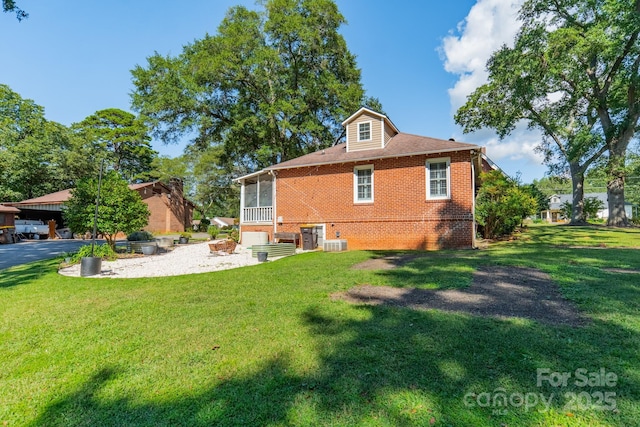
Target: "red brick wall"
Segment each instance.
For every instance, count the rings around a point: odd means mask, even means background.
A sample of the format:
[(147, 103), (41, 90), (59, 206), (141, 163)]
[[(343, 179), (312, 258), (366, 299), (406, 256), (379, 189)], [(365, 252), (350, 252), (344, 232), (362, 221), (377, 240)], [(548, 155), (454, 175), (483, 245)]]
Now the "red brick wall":
[[(326, 224), (326, 239), (334, 239), (338, 230), (342, 239), (347, 239), (348, 249), (413, 249), (470, 248), (473, 243), (473, 202), (472, 175), (469, 151), (439, 155), (432, 158), (449, 157), (451, 161), (451, 200), (426, 200), (426, 156), (422, 155), (373, 161), (283, 170), (277, 171), (277, 201), (275, 217), (282, 217), (284, 222), (277, 224), (277, 232), (299, 232), (300, 224)], [(354, 203), (353, 166), (374, 164), (374, 202), (367, 204)], [(270, 237), (274, 227), (268, 226), (260, 230), (256, 227), (244, 226), (244, 231), (269, 231)]]
[[(143, 200), (148, 206), (151, 213), (148, 224), (143, 230), (154, 232), (180, 232), (185, 231), (185, 226), (184, 222), (185, 216), (185, 208), (181, 199), (174, 197), (170, 199), (167, 197), (167, 193), (152, 193), (148, 190), (147, 194), (141, 193)], [(190, 221), (191, 215), (191, 210), (187, 207), (187, 216)]]
[[(241, 237), (243, 232), (268, 232), (268, 238), (269, 242), (273, 242), (273, 224), (259, 225), (249, 224), (251, 225), (241, 225), (239, 231)], [(239, 242), (242, 244), (242, 241)]]

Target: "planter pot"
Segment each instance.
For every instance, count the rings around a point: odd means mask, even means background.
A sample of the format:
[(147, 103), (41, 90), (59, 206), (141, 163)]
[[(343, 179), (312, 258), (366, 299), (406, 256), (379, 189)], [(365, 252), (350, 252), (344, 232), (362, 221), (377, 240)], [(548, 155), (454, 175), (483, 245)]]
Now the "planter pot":
[(189, 238), (187, 237), (180, 237), (179, 240), (179, 244), (187, 244), (189, 242)]
[(157, 246), (154, 242), (153, 244), (149, 244), (141, 246), (141, 250), (144, 255), (152, 255), (156, 253), (157, 249)]
[(100, 274), (101, 270), (101, 263), (102, 259), (99, 257), (81, 257), (81, 271), (80, 273), (81, 277), (85, 277)]
[(152, 246), (157, 249), (157, 243), (154, 241), (149, 241), (132, 241), (128, 242), (127, 246), (128, 246), (127, 250), (128, 252), (139, 253), (144, 253), (143, 248), (147, 247)]
[(268, 257), (268, 252), (258, 252), (257, 255), (258, 261), (261, 262), (266, 262)]

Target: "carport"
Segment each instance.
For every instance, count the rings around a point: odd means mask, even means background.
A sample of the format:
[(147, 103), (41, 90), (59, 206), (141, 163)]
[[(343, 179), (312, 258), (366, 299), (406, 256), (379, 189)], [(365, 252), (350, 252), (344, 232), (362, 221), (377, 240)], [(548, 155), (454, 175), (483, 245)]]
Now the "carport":
[(64, 221), (62, 215), (62, 208), (64, 204), (70, 197), (70, 190), (67, 189), (39, 197), (18, 202), (7, 203), (5, 204), (20, 209), (19, 219), (25, 219), (40, 220), (47, 224), (50, 220), (54, 220), (58, 228), (64, 227)]

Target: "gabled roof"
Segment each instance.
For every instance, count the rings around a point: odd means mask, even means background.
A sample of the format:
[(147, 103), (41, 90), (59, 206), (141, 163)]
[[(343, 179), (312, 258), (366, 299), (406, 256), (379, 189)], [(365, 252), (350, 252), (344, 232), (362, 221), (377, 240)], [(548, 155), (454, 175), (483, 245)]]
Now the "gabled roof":
[(38, 197), (21, 201), (13, 204), (60, 204), (66, 202), (71, 196), (70, 188), (65, 190), (63, 190)]
[(360, 115), (365, 112), (370, 115), (372, 115), (384, 120), (386, 124), (390, 126), (394, 131), (395, 133), (399, 133), (398, 129), (388, 117), (365, 107), (362, 107), (344, 121), (342, 123), (343, 127), (355, 119)]
[(20, 210), (16, 208), (11, 206), (7, 206), (0, 204), (0, 213), (19, 213), (20, 211)]
[[(18, 202), (6, 203), (11, 206), (32, 205), (59, 205), (63, 204), (71, 198), (71, 189), (66, 189), (35, 198), (25, 200)], [(159, 181), (148, 182), (135, 184), (129, 184), (129, 188), (136, 191), (145, 188), (159, 186), (164, 188), (168, 192), (172, 191), (167, 185)], [(185, 198), (188, 203), (192, 204), (193, 203)]]
[(480, 150), (480, 146), (448, 140), (444, 140), (421, 136), (404, 133), (399, 133), (391, 138), (384, 148), (346, 152), (346, 144), (341, 144), (287, 161), (265, 168), (265, 170), (275, 170), (322, 165), (368, 161), (387, 158), (408, 157), (406, 156), (436, 154), (470, 150)]

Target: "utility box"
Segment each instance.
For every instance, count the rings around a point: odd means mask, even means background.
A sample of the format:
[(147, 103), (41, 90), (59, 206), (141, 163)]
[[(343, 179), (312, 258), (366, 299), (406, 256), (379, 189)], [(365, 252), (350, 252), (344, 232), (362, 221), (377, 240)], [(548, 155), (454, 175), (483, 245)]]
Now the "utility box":
[(302, 227), (300, 228), (302, 236), (302, 250), (313, 250), (317, 248), (317, 234), (315, 226), (308, 227)]

